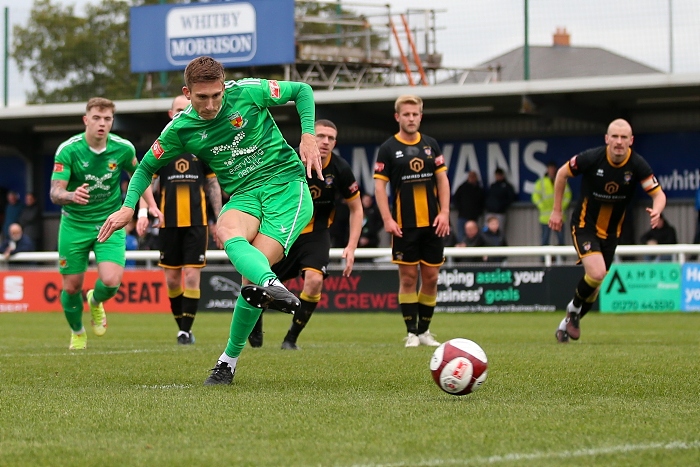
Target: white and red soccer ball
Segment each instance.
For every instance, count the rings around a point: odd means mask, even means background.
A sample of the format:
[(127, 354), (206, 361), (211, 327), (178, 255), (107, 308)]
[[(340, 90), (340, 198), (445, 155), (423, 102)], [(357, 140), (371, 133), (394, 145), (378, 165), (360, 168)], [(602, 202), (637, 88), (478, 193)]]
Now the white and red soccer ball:
[(444, 391), (453, 395), (465, 395), (477, 390), (486, 381), (488, 364), (486, 354), (480, 346), (471, 340), (460, 338), (456, 338), (448, 341), (439, 346), (433, 354), (430, 363), (430, 368), (434, 381)]

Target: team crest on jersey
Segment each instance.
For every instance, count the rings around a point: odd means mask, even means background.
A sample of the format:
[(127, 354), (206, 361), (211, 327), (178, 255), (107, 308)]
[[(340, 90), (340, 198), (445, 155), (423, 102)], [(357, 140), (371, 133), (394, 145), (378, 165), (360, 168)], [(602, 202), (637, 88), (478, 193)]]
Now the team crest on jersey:
[(68, 263), (66, 258), (64, 257), (59, 257), (59, 262), (58, 260), (59, 266), (60, 268), (64, 268), (68, 266)]
[(55, 163), (53, 168), (53, 172), (55, 173), (59, 173), (63, 172), (64, 168), (64, 165), (61, 163)]
[(587, 252), (588, 251), (590, 251), (591, 247), (591, 242), (586, 241), (588, 242), (584, 242), (582, 246), (583, 246), (583, 250)]
[(325, 184), (327, 188), (329, 188), (333, 185), (334, 179), (334, 175), (332, 174), (327, 174), (325, 177)]
[(116, 160), (112, 159), (110, 159), (107, 166), (109, 171), (113, 172), (113, 171), (117, 170), (118, 164)]
[(624, 174), (624, 180), (625, 184), (629, 184), (631, 180), (633, 175), (632, 172), (628, 171), (627, 170)]
[(237, 129), (241, 129), (243, 128), (247, 125), (248, 121), (247, 119), (243, 119), (240, 113), (241, 112), (236, 111), (235, 113), (227, 117), (229, 120), (233, 128)]
[(424, 147), (424, 152), (428, 158), (432, 157), (432, 148), (428, 146), (426, 147)]

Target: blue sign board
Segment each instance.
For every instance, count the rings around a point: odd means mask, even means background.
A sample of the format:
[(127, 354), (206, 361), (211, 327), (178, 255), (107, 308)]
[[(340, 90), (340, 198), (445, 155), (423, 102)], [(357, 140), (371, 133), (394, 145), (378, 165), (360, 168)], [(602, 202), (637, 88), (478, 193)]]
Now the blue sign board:
[[(561, 166), (575, 155), (587, 149), (604, 145), (604, 134), (599, 136), (569, 137), (551, 137), (535, 139), (451, 140), (438, 141), (444, 154), (453, 193), (466, 180), (468, 171), (475, 171), (486, 188), (494, 181), (494, 170), (499, 167), (504, 169), (521, 201), (529, 201), (536, 181), (545, 172), (547, 162), (552, 161)], [(648, 134), (635, 136), (633, 148), (647, 160), (669, 198), (694, 198), (700, 185), (700, 132)], [(349, 161), (363, 189), (373, 193), (372, 173), (379, 144), (369, 145), (342, 145), (337, 148), (343, 157)], [(578, 195), (581, 177), (575, 177), (568, 179), (575, 196)], [(638, 195), (640, 199), (647, 198), (640, 187)]]
[(229, 68), (249, 66), (274, 65), (293, 63), (295, 59), (294, 38), (294, 0), (252, 0), (246, 1), (159, 5), (135, 7), (130, 8), (130, 45), (131, 71), (137, 73), (176, 70), (182, 70), (193, 58), (204, 55), (213, 57)]
[(700, 311), (700, 263), (685, 263), (682, 269), (681, 292), (681, 309), (684, 311)]

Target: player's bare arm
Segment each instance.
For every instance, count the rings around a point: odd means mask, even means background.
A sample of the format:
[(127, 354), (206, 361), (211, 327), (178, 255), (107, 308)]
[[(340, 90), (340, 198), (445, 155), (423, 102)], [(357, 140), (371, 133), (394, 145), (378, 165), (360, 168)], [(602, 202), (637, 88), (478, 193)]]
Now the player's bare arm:
[(315, 136), (308, 133), (302, 133), (299, 149), (300, 157), (306, 168), (307, 178), (312, 178), (313, 171), (315, 171), (318, 179), (323, 180), (322, 167), (320, 152), (318, 148)]
[(349, 218), (349, 235), (348, 242), (343, 251), (342, 256), (345, 260), (345, 266), (343, 270), (343, 276), (350, 276), (354, 265), (355, 255), (361, 233), (363, 220), (363, 209), (360, 196), (356, 196), (355, 198), (347, 202), (350, 213)]
[[(218, 216), (222, 208), (222, 194), (220, 185), (216, 177), (210, 177), (205, 180), (204, 188), (206, 195), (210, 202), (212, 209), (216, 216)], [(218, 248), (223, 248), (223, 243), (216, 233), (216, 219), (211, 219), (209, 223), (209, 228)]]
[(387, 190), (387, 181), (380, 179), (375, 179), (375, 198), (377, 206), (379, 209), (384, 225), (385, 231), (397, 237), (402, 237), (402, 232), (396, 221), (393, 219), (389, 205)]
[(652, 201), (652, 208), (646, 208), (646, 211), (649, 213), (650, 219), (651, 228), (657, 228), (658, 226), (660, 217), (666, 205), (666, 196), (664, 192), (660, 189), (650, 194)]
[(449, 235), (450, 231), (449, 211), (450, 207), (450, 194), (449, 181), (446, 170), (435, 175), (436, 177), (440, 210), (433, 223), (436, 230), (436, 234), (440, 237), (444, 237)]
[(50, 194), (50, 198), (53, 203), (59, 205), (77, 204), (82, 205), (86, 205), (91, 197), (87, 189), (89, 185), (85, 183), (80, 186), (74, 191), (67, 191), (67, 186), (68, 182), (64, 180), (52, 180), (51, 183)]
[(551, 229), (555, 231), (560, 231), (563, 223), (562, 221), (563, 217), (562, 210), (562, 201), (568, 178), (569, 178), (570, 174), (567, 162), (559, 168), (555, 179), (554, 190), (554, 198), (553, 209), (548, 224)]

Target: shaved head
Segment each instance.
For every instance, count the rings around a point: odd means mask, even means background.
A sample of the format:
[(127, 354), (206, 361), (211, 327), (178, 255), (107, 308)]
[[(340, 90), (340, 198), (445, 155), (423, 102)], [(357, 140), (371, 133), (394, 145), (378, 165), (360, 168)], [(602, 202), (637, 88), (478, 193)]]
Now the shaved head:
[(608, 153), (609, 155), (615, 163), (621, 163), (628, 155), (630, 151), (630, 147), (633, 142), (633, 138), (631, 125), (625, 119), (616, 119), (609, 124), (607, 132), (605, 136), (605, 142), (608, 147)]

